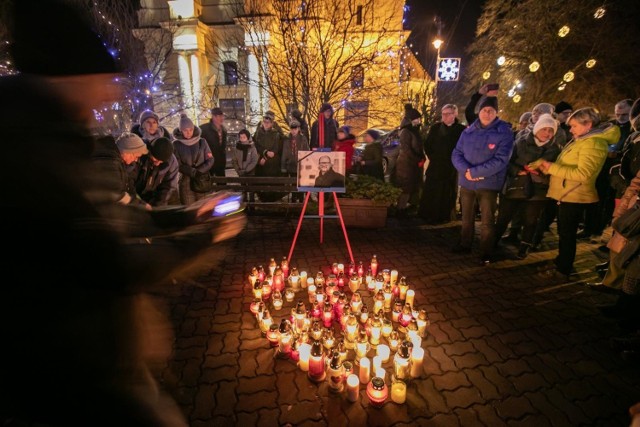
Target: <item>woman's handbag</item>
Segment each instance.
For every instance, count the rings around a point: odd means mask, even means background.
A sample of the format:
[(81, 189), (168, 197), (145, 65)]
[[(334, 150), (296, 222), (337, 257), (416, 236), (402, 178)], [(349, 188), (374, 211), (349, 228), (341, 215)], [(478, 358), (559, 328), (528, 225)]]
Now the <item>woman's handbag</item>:
[(213, 183), (209, 172), (202, 172), (196, 171), (196, 175), (190, 178), (190, 187), (193, 192), (198, 193), (208, 193), (213, 191)]
[(638, 200), (634, 205), (628, 209), (621, 215), (613, 221), (612, 225), (613, 229), (627, 239), (631, 239), (640, 235), (640, 206)]
[(515, 200), (526, 200), (531, 198), (534, 193), (534, 189), (532, 180), (530, 174), (527, 173), (522, 175), (508, 176), (503, 189), (503, 194), (505, 198)]

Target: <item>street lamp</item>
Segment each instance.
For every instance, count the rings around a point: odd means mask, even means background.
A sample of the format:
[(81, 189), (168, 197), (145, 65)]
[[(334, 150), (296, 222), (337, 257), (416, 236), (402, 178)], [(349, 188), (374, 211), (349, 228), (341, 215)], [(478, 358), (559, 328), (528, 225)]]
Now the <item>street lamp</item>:
[(432, 43), (437, 50), (437, 57), (435, 71), (435, 84), (433, 102), (433, 111), (435, 111), (437, 104), (437, 94), (439, 78), (438, 76), (438, 72), (440, 65), (440, 48), (444, 42), (440, 38), (436, 38)]

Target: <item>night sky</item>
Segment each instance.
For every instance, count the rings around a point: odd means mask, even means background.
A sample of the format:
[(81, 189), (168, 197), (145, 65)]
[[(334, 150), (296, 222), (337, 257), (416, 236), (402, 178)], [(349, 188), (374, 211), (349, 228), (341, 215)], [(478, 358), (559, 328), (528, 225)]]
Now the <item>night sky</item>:
[(477, 20), (482, 10), (483, 0), (407, 0), (407, 5), (411, 8), (406, 17), (406, 27), (413, 30), (408, 42), (413, 44), (413, 52), (418, 51), (418, 57), (422, 63), (432, 75), (435, 67), (436, 50), (431, 43), (437, 36), (437, 27), (434, 21), (434, 16), (439, 16), (442, 23), (441, 37), (445, 42), (441, 49), (441, 57), (462, 57), (464, 68), (465, 49), (474, 39)]

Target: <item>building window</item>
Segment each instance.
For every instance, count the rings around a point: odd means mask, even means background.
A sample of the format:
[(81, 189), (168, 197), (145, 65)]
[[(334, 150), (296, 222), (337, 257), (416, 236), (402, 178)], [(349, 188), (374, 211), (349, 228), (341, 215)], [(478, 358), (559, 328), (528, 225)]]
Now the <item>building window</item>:
[(232, 85), (234, 86), (238, 84), (238, 67), (237, 62), (233, 61), (223, 61), (224, 73), (224, 85)]
[(352, 127), (352, 133), (357, 134), (367, 129), (368, 129), (369, 101), (354, 101), (345, 103), (345, 108), (344, 117), (345, 123)]
[(358, 5), (356, 11), (356, 25), (362, 25), (363, 23), (363, 7), (362, 5)]
[(219, 99), (219, 105), (225, 115), (225, 125), (229, 132), (236, 133), (241, 129), (245, 128), (246, 124), (245, 101), (243, 98), (237, 98), (233, 99)]
[(364, 87), (364, 69), (362, 66), (358, 65), (358, 66), (353, 67), (352, 71), (351, 86), (352, 89), (359, 89)]

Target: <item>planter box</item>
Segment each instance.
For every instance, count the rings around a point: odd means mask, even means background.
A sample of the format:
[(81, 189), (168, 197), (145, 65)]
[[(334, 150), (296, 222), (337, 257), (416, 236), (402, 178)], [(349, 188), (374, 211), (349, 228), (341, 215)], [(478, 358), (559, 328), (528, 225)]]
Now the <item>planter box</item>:
[(377, 204), (370, 200), (366, 199), (360, 199), (340, 198), (339, 202), (344, 222), (346, 226), (361, 228), (380, 228), (386, 226), (387, 212), (388, 207), (384, 204)]

